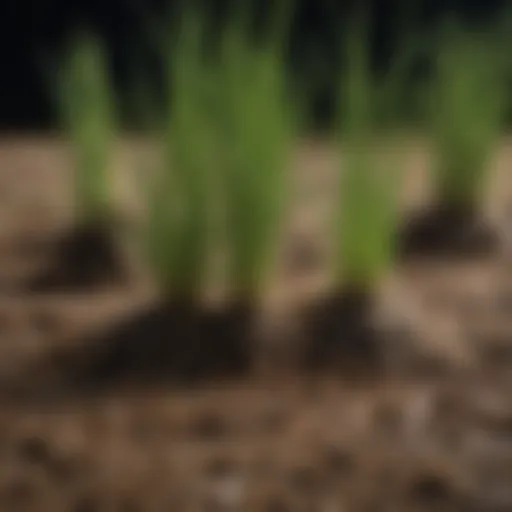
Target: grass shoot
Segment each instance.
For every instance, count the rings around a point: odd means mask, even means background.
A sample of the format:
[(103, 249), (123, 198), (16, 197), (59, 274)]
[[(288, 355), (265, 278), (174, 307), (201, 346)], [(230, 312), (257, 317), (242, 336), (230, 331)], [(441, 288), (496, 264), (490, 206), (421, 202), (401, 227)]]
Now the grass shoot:
[(338, 243), (336, 255), (336, 286), (350, 290), (370, 292), (388, 270), (393, 261), (395, 244), (395, 233), (397, 225), (397, 192), (399, 188), (400, 158), (390, 158), (394, 153), (380, 149), (377, 129), (379, 101), (369, 59), (370, 54), (360, 27), (350, 34), (347, 43), (347, 64), (339, 99), (341, 120), (343, 163), (338, 213), (336, 217), (336, 239)]
[(286, 171), (294, 134), (295, 120), (291, 103), (287, 94), (286, 71), (283, 57), (284, 41), (282, 37), (268, 37), (262, 42), (252, 41), (245, 23), (238, 18), (225, 31), (221, 42), (218, 80), (220, 133), (224, 159), (223, 189), (225, 194), (230, 278), (230, 288), (236, 300), (254, 300), (262, 288), (271, 265), (285, 203)]
[(434, 185), (438, 200), (441, 205), (465, 211), (473, 211), (477, 207), (486, 183), (490, 162), (501, 125), (501, 116), (503, 109), (502, 61), (488, 34), (473, 33), (457, 25), (450, 24), (443, 34), (441, 47), (437, 54), (435, 76), (429, 103), (429, 112), (436, 162), (434, 172)]
[(208, 182), (213, 161), (211, 153), (212, 134), (207, 103), (207, 88), (210, 82), (203, 54), (203, 26), (200, 17), (193, 11), (188, 11), (182, 18), (175, 38), (170, 44), (170, 50), (165, 55), (167, 79), (167, 102), (162, 140), (163, 146), (163, 169), (152, 184), (148, 199), (149, 215), (146, 231), (148, 252), (153, 270), (164, 291), (175, 300), (196, 300), (201, 292), (208, 263), (208, 206), (209, 202)]
[(64, 127), (71, 138), (75, 161), (75, 191), (76, 213), (79, 224), (102, 224), (104, 220), (110, 216), (109, 178), (111, 151), (115, 130), (115, 112), (107, 60), (103, 46), (99, 39), (91, 35), (81, 35), (74, 43), (61, 71), (59, 85), (59, 100)]

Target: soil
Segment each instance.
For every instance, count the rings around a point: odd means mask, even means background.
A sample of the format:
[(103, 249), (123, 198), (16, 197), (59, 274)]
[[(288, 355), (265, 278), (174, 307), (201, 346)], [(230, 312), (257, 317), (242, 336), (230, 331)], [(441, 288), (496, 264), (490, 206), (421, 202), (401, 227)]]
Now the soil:
[(238, 305), (225, 309), (204, 307), (179, 301), (157, 304), (109, 330), (102, 336), (93, 335), (80, 354), (72, 354), (74, 360), (69, 357), (63, 370), (71, 373), (67, 387), (74, 385), (98, 390), (113, 383), (131, 385), (163, 384), (169, 382), (190, 384), (207, 379), (246, 374), (251, 368), (252, 353), (248, 335), (252, 315), (251, 310)]
[(499, 248), (500, 240), (494, 228), (484, 216), (483, 212), (463, 209), (438, 206), (433, 206), (409, 219), (400, 235), (401, 242), (399, 252), (402, 259), (423, 257), (462, 258), (480, 257), (495, 254)]
[[(55, 240), (73, 226), (69, 194), (69, 168), (61, 142), (52, 136), (3, 137), (0, 148), (0, 510), (45, 512), (176, 511), (288, 511), (409, 512), (422, 511), (503, 512), (512, 510), (512, 270), (505, 213), (510, 205), (512, 145), (503, 143), (486, 207), (495, 217), (503, 247), (480, 258), (409, 258), (399, 265), (375, 296), (372, 330), (382, 346), (379, 372), (370, 366), (351, 372), (334, 363), (328, 371), (307, 372), (286, 363), (304, 351), (300, 342), (278, 345), (277, 339), (298, 340), (292, 335), (310, 321), (304, 312), (322, 302), (328, 281), (329, 219), (336, 189), (336, 160), (326, 144), (308, 140), (298, 148), (294, 176), (293, 205), (279, 267), (267, 303), (257, 315), (249, 308), (234, 308), (221, 315), (214, 306), (199, 310), (161, 303), (149, 278), (139, 268), (119, 283), (107, 279), (93, 288), (79, 286), (30, 289), (26, 281), (55, 266)], [(130, 173), (134, 160), (145, 148), (138, 140), (120, 143), (116, 172), (118, 201), (136, 218), (139, 213), (136, 181)], [(411, 157), (404, 193), (404, 209), (425, 207), (425, 172), (428, 159), (420, 140), (407, 144)], [(269, 359), (261, 371), (249, 365), (245, 330), (257, 316), (262, 353)], [(346, 302), (328, 299), (335, 311), (349, 310)], [(318, 330), (319, 342), (329, 337)]]
[(85, 224), (72, 227), (69, 232), (65, 233), (54, 242), (54, 249), (50, 266), (34, 277), (29, 279), (26, 285), (28, 292), (44, 292), (74, 290), (82, 290), (109, 283), (121, 283), (126, 277), (126, 271), (123, 259), (118, 249), (112, 228), (103, 225)]
[(374, 372), (378, 371), (381, 359), (379, 334), (372, 326), (373, 295), (360, 290), (342, 290), (331, 292), (324, 297), (316, 299), (311, 312), (307, 317), (307, 321), (304, 327), (306, 342), (304, 353), (304, 368), (323, 371), (331, 369), (348, 371), (355, 368), (360, 372), (364, 367)]

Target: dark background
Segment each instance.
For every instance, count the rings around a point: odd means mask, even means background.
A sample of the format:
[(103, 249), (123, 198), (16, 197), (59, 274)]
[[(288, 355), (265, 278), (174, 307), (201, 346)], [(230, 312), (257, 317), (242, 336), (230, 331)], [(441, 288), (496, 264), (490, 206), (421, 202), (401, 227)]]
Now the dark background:
[[(0, 129), (40, 129), (54, 126), (55, 120), (46, 78), (51, 69), (48, 65), (49, 60), (65, 47), (65, 43), (76, 28), (85, 26), (98, 32), (106, 41), (111, 55), (117, 92), (120, 98), (128, 98), (129, 83), (138, 62), (148, 69), (154, 65), (147, 35), (150, 18), (160, 19), (170, 4), (173, 9), (180, 7), (177, 1), (145, 0), (4, 0), (0, 18), (0, 58), (1, 71), (0, 90)], [(343, 23), (350, 23), (353, 10), (362, 1), (310, 0), (296, 0), (296, 15), (291, 38), (290, 65), (298, 77), (312, 78), (316, 80), (313, 100), (316, 117), (321, 120), (327, 116), (330, 108), (330, 72), (337, 63), (336, 41)], [(376, 65), (385, 66), (397, 36), (402, 32), (400, 23), (407, 22), (407, 26), (417, 33), (432, 34), (438, 20), (453, 10), (471, 22), (479, 23), (493, 17), (507, 4), (503, 1), (492, 0), (424, 0), (420, 2), (381, 0), (372, 2), (373, 22), (373, 43)], [(208, 3), (217, 18), (221, 18), (228, 9), (227, 1), (217, 0)], [(260, 12), (265, 12), (272, 3), (259, 1)]]

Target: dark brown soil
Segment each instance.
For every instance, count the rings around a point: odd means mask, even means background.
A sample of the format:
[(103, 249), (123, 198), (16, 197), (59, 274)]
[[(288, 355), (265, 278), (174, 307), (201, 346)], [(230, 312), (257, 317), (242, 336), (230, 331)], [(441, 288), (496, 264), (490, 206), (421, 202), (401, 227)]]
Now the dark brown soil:
[(78, 225), (70, 232), (66, 233), (55, 240), (50, 267), (42, 270), (38, 275), (29, 279), (26, 285), (28, 291), (41, 292), (79, 290), (85, 290), (104, 285), (118, 284), (127, 279), (127, 273), (124, 260), (120, 252), (113, 235), (113, 230), (106, 226), (94, 225)]
[(346, 290), (332, 293), (315, 301), (305, 325), (306, 345), (303, 358), (305, 368), (316, 370), (334, 369), (340, 371), (346, 371), (350, 368), (375, 372), (383, 368), (382, 354), (381, 350), (382, 342), (379, 338), (379, 333), (372, 327), (373, 301), (374, 297), (369, 293), (359, 290), (350, 291)]
[[(512, 510), (512, 275), (509, 258), (502, 253), (484, 258), (407, 257), (376, 297), (326, 295), (325, 249), (329, 244), (326, 217), (336, 189), (332, 178), (338, 165), (329, 150), (320, 144), (305, 144), (297, 152), (297, 201), (290, 220), (290, 233), (300, 233), (298, 246), (283, 248), (286, 255), (261, 313), (243, 304), (227, 310), (158, 303), (153, 285), (136, 272), (114, 285), (111, 274), (121, 267), (103, 241), (72, 242), (70, 271), (57, 256), (60, 251), (55, 236), (71, 226), (68, 192), (69, 170), (60, 141), (50, 138), (0, 139), (0, 393), (0, 510), (36, 512), (218, 511), (269, 512), (423, 512), (427, 511), (494, 512)], [(122, 144), (119, 159), (119, 195), (137, 215), (136, 193), (129, 173), (138, 145)], [(303, 354), (304, 333), (319, 365), (313, 375), (299, 366), (285, 369), (285, 362)], [(511, 189), (510, 148), (504, 145), (496, 178), (496, 191)], [(272, 359), (274, 371), (264, 375), (253, 364), (255, 351)], [(46, 269), (57, 269), (36, 292), (27, 288), (26, 283)], [(370, 327), (370, 303), (375, 299), (385, 323)], [(346, 362), (352, 357), (359, 360), (358, 378), (347, 378)], [(508, 199), (497, 194), (489, 199), (500, 209)], [(419, 159), (411, 170), (411, 184), (423, 166)], [(397, 325), (415, 334), (399, 340)], [(406, 199), (416, 206), (421, 198), (407, 192)], [(103, 252), (102, 263), (87, 264)], [(262, 326), (252, 330), (256, 315)], [(377, 356), (378, 369), (368, 364)], [(431, 372), (418, 371), (427, 364)]]
[(130, 385), (162, 384), (170, 382), (192, 384), (235, 375), (239, 377), (249, 372), (252, 359), (252, 353), (249, 336), (252, 313), (250, 308), (237, 305), (226, 309), (214, 309), (183, 302), (166, 302), (152, 307), (138, 315), (112, 328), (104, 336), (95, 336), (84, 348), (84, 353), (79, 356), (79, 373), (73, 372), (72, 379), (78, 384), (95, 389), (121, 382)]
[(499, 251), (500, 240), (495, 229), (483, 216), (481, 211), (468, 210), (438, 206), (426, 209), (408, 220), (399, 238), (400, 242), (399, 253), (402, 258), (434, 257), (441, 258), (468, 258), (492, 255)]

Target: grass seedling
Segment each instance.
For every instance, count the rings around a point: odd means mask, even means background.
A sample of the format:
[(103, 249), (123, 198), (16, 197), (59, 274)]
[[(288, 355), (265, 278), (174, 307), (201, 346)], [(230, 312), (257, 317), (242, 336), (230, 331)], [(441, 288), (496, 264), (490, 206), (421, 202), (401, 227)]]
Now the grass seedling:
[[(377, 128), (378, 116), (382, 109), (376, 83), (372, 74), (368, 48), (362, 33), (356, 30), (349, 36), (347, 44), (347, 64), (340, 96), (342, 153), (344, 163), (341, 175), (341, 193), (339, 199), (339, 214), (336, 218), (336, 238), (339, 242), (337, 254), (336, 287), (368, 291), (372, 290), (391, 266), (394, 254), (397, 206), (396, 195), (399, 186), (400, 170), (400, 160), (389, 159), (391, 154), (378, 146), (381, 141)], [(389, 101), (393, 83), (386, 83), (386, 94), (385, 99)], [(384, 84), (378, 84), (382, 89)]]
[(410, 223), (404, 239), (404, 252), (411, 254), (443, 254), (464, 255), (485, 253), (494, 248), (496, 240), (493, 232), (483, 219), (482, 202), (491, 169), (491, 161), (500, 132), (504, 108), (504, 87), (505, 69), (502, 51), (496, 39), (487, 32), (473, 32), (451, 21), (445, 25), (435, 57), (433, 77), (426, 103), (426, 112), (431, 136), (434, 162), (432, 171), (434, 199), (434, 205), (415, 221)]
[(196, 11), (188, 11), (183, 17), (174, 38), (170, 43), (170, 51), (165, 52), (167, 84), (167, 104), (163, 132), (163, 167), (152, 187), (149, 199), (149, 216), (147, 228), (147, 247), (153, 270), (162, 288), (172, 300), (185, 301), (195, 301), (202, 292), (207, 265), (209, 226), (208, 221), (209, 189), (208, 182), (211, 178), (211, 169), (215, 165), (212, 156), (212, 134), (207, 99), (208, 88), (211, 80), (203, 53), (203, 23)]
[(124, 276), (123, 265), (113, 239), (115, 218), (111, 203), (110, 190), (111, 152), (116, 126), (115, 112), (106, 56), (102, 43), (98, 38), (90, 34), (82, 34), (73, 44), (59, 72), (56, 86), (59, 111), (64, 130), (71, 141), (74, 164), (74, 188), (75, 226), (58, 242), (53, 267), (29, 284), (30, 288), (41, 290), (58, 287), (90, 286), (104, 281), (119, 280)]
[[(144, 326), (154, 321), (151, 336), (158, 338), (158, 345), (172, 346), (168, 356), (185, 368), (189, 365), (199, 372), (210, 363), (227, 371), (245, 369), (251, 360), (251, 344), (248, 339), (261, 287), (278, 231), (284, 193), (284, 173), (290, 140), (290, 132), (281, 56), (269, 45), (253, 45), (243, 27), (238, 26), (223, 33), (218, 46), (208, 46), (207, 29), (201, 11), (187, 9), (165, 50), (167, 101), (161, 135), (163, 164), (155, 180), (151, 182), (147, 198), (148, 214), (145, 236), (150, 265), (165, 297), (155, 313), (144, 318)], [(217, 309), (202, 301), (207, 279), (210, 275), (213, 253), (226, 245), (230, 257), (228, 263), (230, 293), (228, 303)], [(217, 233), (218, 206), (222, 204), (223, 230)]]
[(74, 183), (76, 215), (78, 224), (83, 225), (101, 224), (107, 220), (111, 220), (110, 187), (109, 181), (111, 160), (111, 151), (116, 127), (114, 103), (108, 70), (108, 65), (104, 49), (100, 40), (92, 35), (81, 35), (74, 43), (61, 71), (61, 78), (59, 84), (61, 115), (65, 129), (71, 140), (75, 163)]
[(365, 363), (377, 363), (378, 341), (371, 327), (374, 297), (378, 287), (393, 264), (397, 223), (397, 194), (400, 159), (390, 158), (389, 148), (379, 147), (385, 139), (379, 136), (379, 114), (383, 111), (379, 101), (383, 98), (389, 99), (391, 87), (387, 88), (386, 95), (379, 96), (371, 67), (369, 50), (363, 24), (350, 31), (346, 44), (346, 63), (339, 94), (339, 116), (342, 164), (340, 176), (340, 191), (334, 224), (335, 229), (334, 238), (336, 243), (333, 286), (325, 300), (321, 300), (313, 313), (310, 351), (306, 354), (307, 364), (318, 365), (353, 362), (353, 358)]
[(337, 254), (336, 285), (340, 290), (344, 289), (372, 293), (393, 265), (395, 253), (397, 221), (397, 189), (399, 185), (397, 168), (391, 166), (399, 163), (398, 159), (392, 159), (383, 151), (378, 152), (375, 148), (362, 144), (355, 147), (344, 146), (344, 162), (342, 178), (342, 188), (339, 201), (339, 215), (337, 222), (339, 244)]
[(441, 48), (437, 55), (436, 71), (430, 104), (430, 116), (436, 159), (436, 166), (434, 170), (434, 180), (435, 192), (440, 202), (453, 208), (469, 211), (479, 210), (481, 197), (489, 174), (489, 165), (500, 129), (501, 114), (503, 106), (503, 89), (501, 81), (501, 59), (488, 36), (466, 31), (460, 27), (455, 26), (445, 31)]
[(252, 40), (248, 29), (242, 17), (231, 23), (223, 34), (220, 50), (220, 64), (218, 77), (220, 134), (224, 160), (223, 186), (226, 203), (226, 209), (230, 280), (230, 291), (235, 301), (250, 302), (257, 300), (266, 282), (274, 255), (285, 203), (286, 172), (294, 137), (295, 121), (290, 97), (287, 93), (286, 73), (283, 54), (286, 40), (282, 32), (272, 32), (259, 41)]
[(223, 164), (218, 119), (219, 96), (223, 85), (215, 63), (208, 54), (207, 28), (202, 11), (188, 8), (182, 14), (170, 41), (165, 41), (164, 59), (166, 94), (163, 122), (157, 121), (161, 150), (162, 164), (156, 177), (151, 180), (147, 198), (148, 215), (145, 230), (145, 245), (151, 268), (163, 294), (162, 301), (139, 321), (144, 333), (134, 344), (149, 342), (150, 346), (167, 347), (162, 351), (156, 350), (159, 366), (167, 369), (169, 377), (176, 376), (190, 378), (218, 376), (246, 370), (251, 360), (251, 347), (244, 339), (250, 317), (246, 311), (223, 306), (219, 308), (204, 301), (212, 265), (212, 256), (221, 244), (216, 228), (219, 188), (219, 173)]

